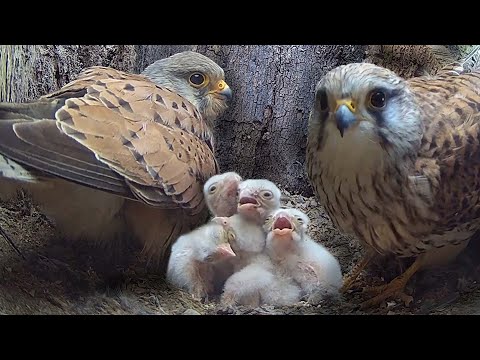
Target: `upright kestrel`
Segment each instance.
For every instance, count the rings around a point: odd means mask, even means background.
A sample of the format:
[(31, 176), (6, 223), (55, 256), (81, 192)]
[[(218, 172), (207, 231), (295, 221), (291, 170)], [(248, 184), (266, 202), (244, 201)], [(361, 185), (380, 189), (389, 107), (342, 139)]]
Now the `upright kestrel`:
[(411, 301), (403, 292), (404, 286), (414, 273), (421, 268), (451, 261), (465, 248), (474, 232), (480, 228), (480, 71), (453, 76), (443, 73), (436, 77), (421, 77), (404, 80), (390, 70), (368, 63), (354, 63), (335, 68), (325, 75), (316, 87), (314, 107), (310, 116), (307, 151), (308, 174), (315, 191), (334, 224), (342, 231), (356, 235), (368, 250), (366, 255), (345, 281), (344, 290), (348, 288), (375, 253), (385, 254), (392, 253), (400, 257), (416, 257), (415, 263), (388, 285), (370, 289), (379, 295), (363, 304), (369, 306), (395, 296)]
[(147, 255), (156, 262), (160, 261), (174, 239), (206, 220), (209, 214), (202, 191), (205, 180), (219, 172), (214, 156), (213, 131), (214, 121), (226, 110), (231, 91), (225, 82), (223, 69), (209, 58), (194, 52), (182, 52), (157, 61), (145, 69), (140, 76), (104, 67), (94, 67), (84, 70), (78, 78), (57, 91), (25, 104), (0, 103), (0, 169), (2, 194), (9, 188), (4, 186), (7, 180), (23, 187), (32, 193), (34, 199), (68, 239), (90, 238), (104, 243), (118, 237), (133, 236), (141, 242)]

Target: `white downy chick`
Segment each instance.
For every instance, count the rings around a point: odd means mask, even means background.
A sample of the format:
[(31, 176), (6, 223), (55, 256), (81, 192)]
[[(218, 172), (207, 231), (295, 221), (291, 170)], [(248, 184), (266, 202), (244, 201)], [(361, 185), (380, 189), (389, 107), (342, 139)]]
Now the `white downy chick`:
[(325, 298), (333, 298), (339, 295), (339, 290), (342, 285), (342, 274), (338, 260), (322, 245), (308, 237), (307, 230), (310, 220), (306, 214), (297, 209), (289, 208), (277, 210), (267, 218), (264, 228), (267, 232), (266, 251), (275, 266), (276, 270), (285, 276), (289, 276), (299, 284), (302, 290), (302, 297), (312, 304), (316, 305)]
[(292, 304), (299, 301), (301, 296), (300, 289), (293, 280), (286, 277), (277, 275), (273, 264), (269, 257), (264, 253), (266, 233), (259, 226), (237, 214), (229, 218), (215, 218), (222, 223), (231, 232), (230, 243), (233, 250), (237, 255), (238, 260), (235, 273), (226, 281), (221, 299), (222, 305), (229, 306), (237, 304), (252, 307), (257, 307), (262, 304), (268, 304), (280, 306)]
[(222, 304), (226, 306), (237, 304), (252, 307), (256, 307), (262, 304), (268, 304), (280, 306), (292, 304), (300, 300), (300, 288), (290, 279), (275, 275), (274, 267), (268, 256), (263, 252), (265, 247), (266, 233), (259, 224), (264, 222), (265, 217), (280, 206), (280, 190), (272, 183), (266, 180), (246, 180), (240, 184), (240, 190), (238, 214), (228, 218), (224, 217), (215, 219), (223, 222), (224, 226), (234, 234), (233, 239), (230, 243), (238, 259), (235, 273), (226, 281), (221, 300)]
[(301, 296), (301, 288), (290, 278), (283, 276), (277, 274), (271, 261), (265, 254), (260, 254), (253, 258), (250, 264), (234, 274), (226, 281), (221, 300), (222, 305), (226, 306), (237, 305), (243, 305), (249, 307), (257, 307), (263, 304), (268, 304), (276, 306), (283, 306), (292, 305), (300, 300)]
[[(224, 217), (228, 217), (236, 214), (238, 201), (238, 188), (239, 184), (242, 180), (241, 176), (235, 172), (226, 172), (221, 174), (215, 175), (209, 178), (204, 185), (203, 192), (208, 209), (213, 216)], [(233, 274), (237, 261), (237, 257), (231, 257), (212, 264), (213, 271), (215, 278), (215, 292), (220, 294), (223, 289), (224, 282)]]
[(265, 179), (250, 179), (240, 182), (238, 188), (238, 205), (237, 209), (238, 213), (229, 217), (218, 217), (218, 221), (235, 233), (235, 240), (230, 243), (237, 256), (235, 260), (239, 262), (236, 270), (248, 265), (253, 257), (263, 252), (265, 246), (266, 234), (263, 228), (263, 225), (268, 215), (280, 207), (280, 202), (281, 192), (275, 184)]
[(232, 235), (225, 227), (216, 221), (212, 220), (206, 224), (190, 232), (179, 237), (172, 247), (171, 253), (168, 264), (166, 277), (168, 282), (191, 293), (193, 297), (202, 300), (208, 300), (208, 297), (216, 293), (217, 281), (216, 267), (223, 262), (227, 261), (236, 256), (229, 243), (229, 239)]

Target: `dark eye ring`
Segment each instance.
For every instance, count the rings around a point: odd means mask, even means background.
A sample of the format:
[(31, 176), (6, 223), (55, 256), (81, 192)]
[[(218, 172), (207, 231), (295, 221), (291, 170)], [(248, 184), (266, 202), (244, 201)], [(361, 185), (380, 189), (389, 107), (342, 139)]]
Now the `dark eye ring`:
[(317, 98), (319, 102), (320, 106), (320, 111), (323, 111), (321, 112), (328, 110), (328, 97), (325, 91), (319, 91), (317, 94)]
[(206, 80), (204, 75), (200, 73), (197, 72), (190, 75), (189, 80), (190, 84), (196, 87), (198, 87), (202, 86), (205, 82)]
[(370, 97), (370, 104), (373, 108), (380, 109), (384, 107), (386, 103), (386, 96), (384, 92), (379, 90), (375, 90), (371, 92)]

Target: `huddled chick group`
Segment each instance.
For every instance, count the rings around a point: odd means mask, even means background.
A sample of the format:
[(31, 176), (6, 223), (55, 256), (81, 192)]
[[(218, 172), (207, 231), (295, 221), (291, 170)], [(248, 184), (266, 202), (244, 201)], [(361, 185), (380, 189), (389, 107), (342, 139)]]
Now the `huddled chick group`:
[(198, 299), (206, 300), (210, 296), (221, 295), (221, 303), (226, 306), (234, 304), (255, 307), (264, 304), (280, 306), (291, 305), (303, 299), (316, 304), (327, 297), (336, 297), (342, 285), (342, 273), (337, 259), (324, 247), (310, 238), (306, 232), (310, 220), (306, 214), (294, 208), (280, 208), (281, 193), (276, 185), (266, 179), (253, 179), (243, 180), (235, 171), (212, 176), (204, 185), (204, 194), (209, 209), (213, 216), (209, 222), (198, 228), (179, 237), (172, 247), (167, 273), (167, 280), (174, 285), (189, 292)]

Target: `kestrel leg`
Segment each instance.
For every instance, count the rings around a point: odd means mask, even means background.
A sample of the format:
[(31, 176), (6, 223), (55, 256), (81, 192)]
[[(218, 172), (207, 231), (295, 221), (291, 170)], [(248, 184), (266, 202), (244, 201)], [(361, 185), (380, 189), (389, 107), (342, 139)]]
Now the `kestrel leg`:
[(359, 275), (368, 264), (372, 260), (375, 255), (375, 251), (370, 249), (369, 249), (359, 262), (353, 267), (349, 274), (344, 277), (342, 289), (341, 287), (340, 292), (343, 293), (350, 289), (355, 282)]
[(404, 288), (412, 276), (422, 267), (424, 256), (419, 256), (415, 261), (405, 272), (394, 279), (388, 284), (379, 286), (364, 288), (363, 292), (377, 295), (371, 299), (366, 301), (361, 304), (362, 309), (368, 308), (380, 304), (384, 301), (391, 298), (398, 298), (405, 302), (406, 307), (413, 301), (412, 297), (404, 293)]

